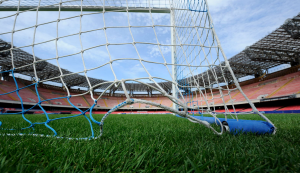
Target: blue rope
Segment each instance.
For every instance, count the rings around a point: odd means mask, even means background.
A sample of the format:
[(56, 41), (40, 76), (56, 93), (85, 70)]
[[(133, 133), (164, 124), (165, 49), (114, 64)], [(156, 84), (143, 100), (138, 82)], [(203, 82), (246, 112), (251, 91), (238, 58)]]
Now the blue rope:
[[(202, 119), (203, 121), (204, 119), (203, 113), (199, 110), (198, 110), (198, 114), (200, 114)], [(198, 101), (194, 101), (193, 100), (193, 104), (194, 106), (194, 102), (197, 103), (197, 108), (199, 109), (199, 106)], [(194, 116), (194, 111), (193, 114)]]
[[(191, 0), (187, 0), (187, 3), (189, 7), (187, 8), (191, 11), (198, 12), (207, 12), (206, 3), (204, 0), (201, 0), (201, 4), (199, 7), (200, 2), (199, 4), (199, 0)], [(191, 8), (191, 3), (194, 2), (192, 5), (194, 6), (192, 7)], [(197, 6), (196, 4), (195, 6), (196, 2), (195, 1), (197, 1)], [(194, 7), (196, 6), (196, 8)]]
[(22, 112), (22, 116), (24, 120), (31, 124), (32, 124), (30, 120), (29, 122), (29, 120), (25, 118), (24, 111), (23, 101), (20, 95), (19, 94), (19, 90), (20, 90), (18, 86), (18, 84), (14, 76), (14, 71), (12, 70), (11, 72), (15, 83), (17, 90), (16, 88), (16, 92), (20, 100), (21, 104)]
[[(44, 136), (49, 137), (64, 138), (66, 137), (63, 137), (57, 136), (57, 132), (54, 128), (49, 125), (53, 121), (64, 119), (72, 118), (80, 116), (84, 116), (87, 120), (90, 126), (91, 132), (91, 136), (82, 138), (67, 138), (69, 139), (86, 140), (98, 138), (95, 135), (92, 122), (100, 126), (102, 124), (93, 118), (92, 111), (96, 104), (97, 106), (97, 101), (95, 100), (94, 104), (88, 109), (84, 111), (80, 109), (76, 106), (70, 101), (71, 96), (67, 96), (54, 98), (43, 100), (42, 101), (38, 90), (38, 86), (39, 82), (34, 83), (30, 85), (20, 88), (19, 87), (16, 79), (14, 73), (14, 69), (12, 70), (4, 71), (0, 72), (1, 73), (5, 73), (7, 72), (12, 74), (12, 77), (16, 86), (16, 90), (1, 94), (0, 95), (5, 95), (13, 93), (17, 94), (21, 104), (21, 111), (16, 113), (1, 113), (1, 115), (14, 114), (22, 114), (22, 118), (31, 125), (28, 126), (20, 129), (20, 130), (31, 129), (34, 131), (34, 126), (37, 125), (44, 125), (54, 133), (54, 135), (34, 134), (33, 135), (33, 132), (28, 133), (35, 136)], [(73, 107), (81, 113), (79, 114), (71, 116), (55, 118), (51, 119), (46, 111), (41, 104), (48, 101), (59, 99), (63, 99), (66, 98), (72, 107)], [(27, 88), (34, 85), (35, 87), (36, 94), (38, 98), (38, 103), (28, 109), (25, 109), (22, 97), (20, 95), (20, 90)], [(25, 113), (31, 110), (37, 106), (43, 111), (43, 113), (47, 120), (43, 122), (32, 122), (25, 117)], [(0, 129), (5, 130), (18, 130), (16, 129), (5, 129), (1, 128)], [(29, 135), (24, 133), (20, 133), (16, 135)], [(86, 115), (87, 111), (88, 113), (89, 111), (90, 115), (88, 118)], [(0, 127), (1, 127), (3, 123), (0, 120)]]

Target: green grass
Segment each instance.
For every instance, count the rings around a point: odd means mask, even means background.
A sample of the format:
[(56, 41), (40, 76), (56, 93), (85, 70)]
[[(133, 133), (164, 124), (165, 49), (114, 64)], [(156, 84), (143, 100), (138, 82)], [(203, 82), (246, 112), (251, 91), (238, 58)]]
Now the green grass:
[[(41, 137), (25, 136), (0, 136), (0, 172), (120, 172), (300, 172), (300, 114), (267, 114), (268, 118), (278, 127), (277, 134), (257, 136), (253, 134), (235, 136), (228, 134), (220, 136), (213, 134), (211, 130), (197, 124), (192, 123), (185, 119), (175, 117), (171, 115), (110, 115), (105, 122), (103, 135), (100, 139), (88, 141), (79, 141)], [(89, 125), (83, 116), (66, 120), (57, 120), (49, 124), (57, 130), (59, 136), (85, 137), (90, 135)], [(3, 123), (2, 128), (13, 128), (24, 127), (29, 124), (21, 119), (21, 115), (0, 115), (0, 119)], [(54, 134), (42, 125), (37, 125), (34, 133)], [(43, 115), (26, 115), (31, 121), (41, 121), (45, 120)], [(244, 115), (240, 118), (252, 119), (258, 115)], [(95, 115), (96, 120), (101, 120), (102, 115)], [(99, 127), (94, 126), (95, 131), (99, 134)], [(0, 130), (0, 133), (10, 133), (13, 131), (6, 131)], [(51, 115), (52, 119), (61, 115)], [(26, 130), (28, 134), (32, 130)]]

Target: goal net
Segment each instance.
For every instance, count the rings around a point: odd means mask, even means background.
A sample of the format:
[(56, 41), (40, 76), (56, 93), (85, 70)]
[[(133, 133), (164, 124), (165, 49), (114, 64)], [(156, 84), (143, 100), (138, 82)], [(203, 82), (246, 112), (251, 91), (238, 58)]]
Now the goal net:
[[(2, 79), (6, 76), (11, 76), (14, 80), (16, 88), (2, 93), (0, 96), (16, 93), (23, 109), (19, 112), (29, 124), (29, 129), (36, 124), (26, 119), (25, 113), (34, 107), (39, 107), (48, 119), (42, 123), (50, 129), (57, 135), (55, 129), (51, 128), (51, 121), (57, 120), (48, 117), (47, 113), (42, 106), (54, 100), (64, 99), (68, 101), (70, 105), (80, 111), (80, 114), (62, 118), (70, 118), (76, 116), (85, 116), (90, 125), (95, 124), (100, 126), (100, 136), (104, 121), (110, 113), (125, 107), (134, 108), (137, 103), (149, 107), (158, 107), (210, 128), (216, 134), (222, 134), (226, 125), (218, 116), (224, 114), (227, 122), (227, 115), (234, 119), (238, 119), (238, 114), (234, 105), (234, 94), (241, 93), (253, 110), (251, 113), (256, 113), (264, 119), (273, 129), (271, 133), (275, 133), (275, 127), (269, 119), (259, 112), (243, 92), (234, 74), (218, 40), (209, 11), (208, 0), (60, 0), (0, 0), (0, 21), (1, 25), (0, 38), (0, 62)], [(100, 121), (93, 118), (93, 110), (103, 95), (119, 92), (126, 96), (122, 103), (115, 103)], [(59, 85), (64, 88), (66, 94), (47, 99), (41, 96), (40, 84)], [(22, 90), (33, 86), (38, 99), (33, 107), (28, 109), (23, 106), (24, 99), (21, 95)], [(134, 98), (133, 92), (160, 93), (169, 100), (159, 103), (151, 100)], [(88, 93), (94, 104), (87, 110), (83, 110), (71, 101)], [(22, 86), (16, 79), (17, 75), (30, 77), (34, 80), (32, 85)], [(211, 117), (214, 123), (222, 127), (219, 130), (211, 126), (209, 117)], [(79, 93), (73, 93), (74, 86), (86, 91)], [(225, 113), (218, 113), (215, 107), (224, 107)], [(91, 138), (96, 138), (92, 128)], [(193, 115), (200, 114), (202, 119)]]

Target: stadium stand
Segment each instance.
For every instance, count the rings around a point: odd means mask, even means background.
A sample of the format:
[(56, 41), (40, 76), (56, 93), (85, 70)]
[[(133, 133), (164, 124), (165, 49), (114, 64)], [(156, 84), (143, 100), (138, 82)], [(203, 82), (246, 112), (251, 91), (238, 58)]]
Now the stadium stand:
[(300, 110), (300, 105), (291, 105), (293, 106), (288, 106), (280, 109), (278, 109), (282, 111), (285, 110)]
[[(254, 83), (242, 86), (242, 88), (246, 95), (251, 99), (257, 99), (261, 96), (265, 96), (267, 98), (273, 98), (281, 96), (291, 95), (296, 94), (300, 91), (300, 71), (297, 72), (274, 78), (269, 79)], [(64, 97), (66, 93), (62, 90), (56, 90), (43, 87), (38, 87), (38, 91), (40, 95), (42, 100), (49, 99), (56, 97)], [(102, 108), (110, 108), (117, 104), (119, 104), (127, 98), (125, 97), (106, 96), (98, 101), (97, 105)], [(24, 102), (30, 102), (37, 103), (38, 99), (35, 90), (36, 89), (32, 86), (19, 91), (19, 93), (22, 98)], [(87, 95), (76, 97), (70, 98), (70, 100), (75, 106), (82, 107), (89, 107), (94, 104), (94, 102), (89, 94), (85, 94)], [(168, 98), (164, 97), (157, 95), (159, 96), (147, 97), (141, 98), (143, 99), (167, 106), (172, 107), (172, 102)], [(14, 81), (11, 80), (7, 81), (1, 81), (0, 90), (3, 93), (5, 93), (16, 90), (15, 86)], [(191, 107), (198, 105), (198, 106), (206, 104), (204, 102), (200, 97), (196, 98), (195, 93), (193, 97), (186, 97), (184, 98), (191, 101), (188, 103)], [(59, 99), (46, 102), (44, 104), (60, 105), (67, 106), (71, 106), (65, 97), (61, 99)], [(0, 96), (0, 100), (20, 101), (18, 96), (15, 92), (9, 94)], [(231, 92), (232, 100), (236, 103), (244, 101), (244, 98), (240, 92), (235, 91)], [(212, 97), (210, 93), (209, 103), (213, 102), (218, 103), (222, 102), (218, 93), (214, 92)], [(134, 104), (130, 106), (129, 105), (125, 108), (144, 109), (151, 109), (152, 106), (148, 107), (144, 104)], [(261, 111), (275, 110), (281, 107), (271, 107), (269, 108), (257, 108)], [(229, 104), (230, 99), (229, 96), (225, 96), (224, 101)], [(26, 86), (19, 80), (18, 84), (20, 88)], [(245, 109), (242, 111), (249, 111), (250, 109), (243, 108)], [(240, 111), (243, 109), (236, 109), (236, 111)], [(287, 69), (281, 73), (286, 73)], [(291, 108), (299, 108), (295, 106)], [(225, 95), (228, 93), (222, 93)], [(225, 111), (223, 110), (217, 110), (220, 111)]]

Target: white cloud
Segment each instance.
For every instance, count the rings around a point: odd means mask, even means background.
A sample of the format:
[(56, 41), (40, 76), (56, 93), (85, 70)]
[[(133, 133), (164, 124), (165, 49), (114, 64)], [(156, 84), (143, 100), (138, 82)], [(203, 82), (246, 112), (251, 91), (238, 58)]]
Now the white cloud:
[(131, 78), (131, 79), (140, 77), (140, 73), (144, 73), (145, 71), (142, 65), (140, 64), (135, 64), (135, 65), (128, 69), (123, 72), (126, 73), (127, 78)]
[(150, 49), (149, 52), (151, 57), (162, 57), (161, 53), (165, 56), (167, 54), (171, 52), (171, 48), (167, 46), (160, 46), (160, 50), (158, 46), (153, 47), (153, 46), (148, 49)]

